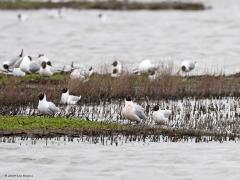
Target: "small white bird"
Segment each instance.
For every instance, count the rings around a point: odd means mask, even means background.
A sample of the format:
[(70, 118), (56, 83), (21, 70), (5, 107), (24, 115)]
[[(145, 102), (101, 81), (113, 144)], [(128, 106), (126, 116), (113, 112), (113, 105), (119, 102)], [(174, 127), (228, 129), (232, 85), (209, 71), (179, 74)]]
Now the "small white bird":
[(172, 113), (172, 111), (170, 110), (165, 109), (167, 110), (160, 110), (159, 106), (157, 104), (155, 107), (154, 105), (153, 111), (154, 111), (152, 115), (152, 119), (154, 120), (155, 124), (166, 124), (168, 122), (169, 118)]
[(125, 105), (123, 109), (122, 110), (122, 115), (127, 119), (130, 121), (133, 121), (138, 123), (142, 120), (146, 121), (147, 118), (144, 112), (144, 108), (139, 105), (135, 103), (133, 103), (132, 98), (130, 96), (125, 99)]
[(70, 77), (72, 79), (77, 79), (81, 80), (85, 82), (89, 80), (93, 73), (93, 68), (91, 67), (86, 71), (87, 70), (75, 69), (71, 72)]
[(28, 18), (29, 17), (25, 14), (19, 13), (17, 16), (19, 21), (22, 22), (26, 21)]
[(82, 96), (77, 96), (69, 95), (69, 90), (67, 88), (63, 88), (65, 89), (62, 89), (61, 101), (59, 101), (63, 104), (74, 105), (78, 103), (80, 101), (81, 97)]
[(38, 62), (34, 61), (33, 61), (31, 56), (25, 56), (22, 61), (20, 65), (21, 72), (22, 71), (26, 73), (35, 73), (39, 71), (40, 69), (40, 64)]
[(51, 62), (50, 61), (46, 62), (44, 60), (41, 64), (40, 71), (39, 69), (39, 74), (42, 76), (52, 76), (53, 74), (52, 70), (51, 69)]
[(17, 77), (22, 77), (26, 75), (26, 73), (20, 70), (22, 69), (19, 68), (13, 68), (13, 70), (9, 70), (7, 73), (7, 75), (11, 75)]
[(108, 19), (107, 15), (103, 14), (104, 13), (99, 13), (98, 16), (99, 20), (104, 23), (108, 21)]
[(22, 60), (23, 56), (23, 48), (21, 52), (18, 56), (17, 56), (13, 58), (10, 60), (3, 62), (3, 69), (7, 71), (12, 68), (18, 68)]
[(195, 68), (196, 62), (188, 61), (190, 60), (186, 60), (182, 62), (181, 66), (181, 70), (184, 72), (186, 72), (186, 73), (191, 71)]
[(120, 62), (118, 61), (114, 61), (112, 64), (111, 73), (111, 77), (119, 77), (122, 72), (122, 66)]
[(147, 60), (143, 60), (139, 65), (138, 70), (140, 73), (147, 73), (148, 71), (156, 69), (156, 68), (152, 63), (150, 60), (146, 59)]
[(38, 99), (39, 97), (38, 108), (39, 113), (40, 113), (44, 115), (55, 115), (59, 113), (60, 113), (60, 109), (58, 107), (57, 108), (55, 104), (46, 100), (46, 95), (41, 93), (40, 95), (39, 93)]
[(155, 70), (149, 70), (148, 75), (149, 80), (152, 81), (156, 80), (157, 77), (156, 72)]

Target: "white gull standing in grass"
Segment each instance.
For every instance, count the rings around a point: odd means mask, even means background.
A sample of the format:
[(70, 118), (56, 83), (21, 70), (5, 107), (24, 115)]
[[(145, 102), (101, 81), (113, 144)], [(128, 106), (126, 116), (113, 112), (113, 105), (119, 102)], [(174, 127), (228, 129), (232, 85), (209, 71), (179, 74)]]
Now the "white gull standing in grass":
[(123, 109), (122, 110), (122, 115), (127, 119), (132, 122), (132, 121), (135, 122), (139, 123), (142, 119), (144, 122), (148, 119), (147, 118), (144, 112), (144, 108), (137, 104), (133, 102), (131, 97), (129, 95), (125, 100), (125, 105)]
[(71, 95), (69, 94), (69, 90), (67, 88), (63, 88), (62, 90), (61, 101), (60, 101), (62, 104), (75, 105), (80, 101), (81, 97), (82, 96), (77, 96)]
[(140, 73), (146, 73), (151, 70), (154, 70), (156, 68), (152, 62), (150, 60), (146, 59), (147, 60), (143, 60), (139, 65), (138, 70)]
[(157, 124), (166, 124), (168, 122), (169, 118), (172, 113), (172, 111), (167, 109), (165, 110), (161, 110), (158, 105), (156, 105), (153, 107), (153, 111), (154, 111), (152, 115), (152, 118), (156, 125)]
[(52, 76), (54, 74), (51, 69), (51, 62), (50, 61), (46, 62), (44, 60), (41, 64), (40, 71), (39, 69), (39, 74), (42, 76)]
[(181, 70), (186, 73), (190, 72), (190, 71), (194, 70), (197, 62), (195, 62), (197, 61), (193, 62), (189, 60), (186, 60), (182, 62), (181, 65)]
[(122, 66), (120, 62), (119, 61), (115, 61), (112, 63), (111, 70), (111, 77), (119, 77), (122, 72)]
[(81, 80), (85, 82), (89, 80), (93, 73), (93, 69), (91, 66), (88, 70), (84, 70), (79, 68), (77, 69), (75, 69), (71, 72), (70, 77), (72, 79), (77, 79)]
[(41, 94), (40, 93), (38, 97), (39, 99), (38, 106), (38, 110), (40, 114), (47, 115), (55, 115), (61, 112), (60, 111), (60, 110), (55, 104), (51, 102), (46, 100), (46, 95), (42, 93)]
[(40, 66), (39, 62), (35, 61), (34, 62), (31, 56), (25, 56), (22, 61), (20, 65), (21, 72), (22, 71), (26, 73), (35, 73), (39, 71), (40, 70)]

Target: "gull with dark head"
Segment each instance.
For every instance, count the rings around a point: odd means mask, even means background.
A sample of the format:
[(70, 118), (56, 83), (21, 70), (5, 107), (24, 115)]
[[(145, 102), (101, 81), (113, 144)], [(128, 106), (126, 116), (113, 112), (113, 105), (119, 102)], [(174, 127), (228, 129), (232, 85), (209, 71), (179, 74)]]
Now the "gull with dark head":
[(69, 94), (69, 90), (67, 88), (63, 88), (62, 90), (61, 101), (60, 101), (62, 104), (75, 105), (80, 101), (81, 97), (82, 96), (77, 96), (71, 95)]
[(22, 49), (20, 54), (13, 58), (7, 61), (3, 62), (3, 65), (2, 66), (5, 71), (9, 71), (9, 70), (14, 68), (18, 68), (23, 58), (23, 49)]
[(137, 122), (137, 123), (141, 122), (142, 119), (144, 122), (148, 119), (147, 118), (144, 112), (144, 108), (137, 104), (133, 102), (131, 97), (129, 96), (127, 97), (126, 97), (125, 101), (125, 105), (123, 109), (122, 110), (122, 115), (127, 119), (132, 122)]
[(111, 77), (119, 77), (122, 72), (122, 66), (120, 62), (119, 61), (115, 61), (112, 63), (111, 72)]
[(197, 62), (195, 62), (197, 61), (193, 62), (189, 60), (186, 60), (182, 62), (181, 65), (181, 71), (187, 73), (195, 69), (195, 67)]
[(83, 69), (85, 70), (78, 68), (79, 69), (75, 69), (71, 72), (70, 77), (71, 79), (75, 79), (76, 81), (76, 79), (81, 80), (85, 82), (87, 82), (89, 80), (93, 73), (93, 68), (91, 67), (87, 70)]
[(47, 115), (55, 115), (61, 112), (60, 111), (60, 110), (55, 104), (51, 102), (46, 100), (46, 95), (42, 93), (41, 94), (40, 93), (38, 97), (39, 99), (38, 106), (38, 110), (40, 114)]
[(30, 56), (25, 56), (22, 61), (20, 65), (21, 72), (22, 71), (26, 73), (35, 73), (39, 71), (40, 69), (40, 65), (37, 61), (33, 61), (32, 57)]
[(153, 107), (153, 111), (154, 111), (152, 115), (152, 118), (156, 125), (157, 124), (162, 124), (160, 125), (166, 124), (169, 120), (169, 118), (172, 113), (172, 111), (167, 109), (163, 110), (160, 109), (158, 105), (156, 105)]
[(41, 64), (40, 71), (39, 69), (39, 74), (42, 76), (52, 76), (53, 74), (52, 70), (51, 69), (51, 62), (50, 61), (46, 62), (44, 60)]

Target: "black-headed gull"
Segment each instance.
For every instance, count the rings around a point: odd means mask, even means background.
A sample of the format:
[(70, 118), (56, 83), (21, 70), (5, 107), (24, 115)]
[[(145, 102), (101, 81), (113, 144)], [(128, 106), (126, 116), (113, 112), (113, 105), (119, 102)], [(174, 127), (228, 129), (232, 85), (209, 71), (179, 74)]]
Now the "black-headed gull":
[(147, 60), (143, 60), (139, 65), (138, 70), (140, 73), (146, 73), (151, 70), (155, 70), (156, 68), (152, 62), (150, 60), (146, 59)]
[(181, 70), (184, 72), (189, 72), (193, 70), (195, 68), (196, 62), (193, 62), (189, 60), (186, 60), (182, 62), (181, 65)]
[(18, 68), (21, 62), (23, 57), (23, 53), (24, 53), (22, 48), (20, 55), (19, 53), (19, 55), (15, 57), (10, 60), (3, 62), (3, 69), (7, 71), (10, 69), (15, 68), (15, 67)]
[(17, 16), (19, 21), (22, 22), (26, 21), (28, 18), (29, 17), (25, 14), (19, 13)]
[(129, 95), (125, 100), (125, 105), (123, 109), (122, 110), (122, 115), (127, 119), (130, 121), (133, 121), (138, 123), (142, 120), (146, 121), (147, 118), (144, 112), (144, 108), (137, 104), (133, 102), (131, 97)]
[(28, 73), (35, 73), (39, 71), (40, 70), (40, 66), (39, 62), (33, 61), (31, 56), (25, 56), (22, 61), (20, 65), (20, 68), (23, 72)]
[(93, 69), (91, 66), (88, 70), (76, 69), (75, 69), (71, 72), (70, 77), (72, 79), (76, 79), (83, 80), (85, 82), (89, 80), (93, 73)]
[(59, 101), (63, 104), (74, 105), (76, 104), (80, 101), (81, 97), (82, 96), (74, 96), (69, 94), (69, 90), (67, 88), (63, 88), (62, 90), (61, 101)]
[(60, 109), (53, 103), (49, 101), (46, 100), (46, 95), (42, 93), (40, 95), (39, 93), (38, 99), (39, 97), (38, 108), (39, 113), (43, 114), (44, 115), (55, 115), (59, 113), (60, 113)]
[(149, 70), (148, 73), (148, 77), (150, 81), (156, 80), (157, 76), (156, 71), (154, 70)]
[(51, 62), (50, 61), (46, 62), (44, 60), (41, 64), (40, 71), (39, 69), (39, 74), (42, 76), (52, 76), (53, 74), (52, 70), (51, 69)]
[(114, 61), (112, 64), (111, 73), (111, 77), (119, 77), (122, 72), (122, 66), (120, 62), (118, 61)]
[(169, 118), (172, 113), (172, 111), (167, 109), (165, 110), (161, 110), (158, 105), (156, 105), (153, 107), (153, 111), (154, 111), (152, 115), (152, 118), (156, 125), (157, 124), (166, 124), (168, 122)]

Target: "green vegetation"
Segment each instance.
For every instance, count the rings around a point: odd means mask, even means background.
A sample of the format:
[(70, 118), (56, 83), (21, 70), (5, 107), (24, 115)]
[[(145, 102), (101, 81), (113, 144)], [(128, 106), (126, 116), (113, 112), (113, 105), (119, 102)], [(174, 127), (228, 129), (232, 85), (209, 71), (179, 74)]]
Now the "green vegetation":
[(86, 135), (89, 136), (107, 136), (112, 137), (115, 135), (123, 135), (131, 139), (140, 139), (144, 141), (147, 137), (155, 141), (159, 141), (161, 136), (165, 137), (169, 137), (171, 141), (181, 141), (179, 140), (195, 137), (197, 142), (206, 141), (206, 137), (211, 137), (210, 139), (217, 141), (223, 141), (228, 139), (231, 140), (237, 140), (240, 136), (236, 134), (226, 134), (196, 130), (180, 129), (168, 129), (160, 127), (150, 127), (146, 125), (123, 125), (114, 123), (106, 122), (102, 122), (90, 121), (74, 118), (59, 117), (19, 116), (0, 116), (0, 136), (16, 136), (39, 137), (53, 137), (62, 136), (77, 137)]
[(66, 128), (81, 129), (100, 129), (104, 130), (111, 129), (117, 129), (121, 127), (120, 125), (115, 124), (111, 123), (107, 123), (91, 121), (73, 118), (57, 117), (37, 116), (0, 116), (0, 130), (23, 130), (44, 129), (62, 129)]
[(200, 2), (183, 2), (179, 1), (173, 2), (174, 1), (156, 2), (139, 2), (119, 1), (115, 0), (101, 1), (79, 1), (61, 2), (57, 3), (49, 2), (43, 2), (18, 0), (16, 1), (0, 1), (0, 9), (41, 9), (43, 8), (48, 9), (57, 8), (61, 8), (66, 7), (64, 8), (81, 9), (94, 9), (115, 10), (139, 10), (143, 9), (154, 10), (164, 10), (168, 9), (187, 10), (203, 10), (207, 8)]
[(19, 84), (23, 82), (36, 83), (41, 82), (43, 83), (47, 81), (58, 82), (63, 82), (67, 80), (68, 78), (68, 76), (64, 74), (58, 73), (55, 74), (50, 77), (47, 77), (41, 76), (38, 74), (27, 74), (26, 76), (22, 77), (16, 77), (8, 75), (2, 74), (0, 74), (0, 85), (17, 84)]

